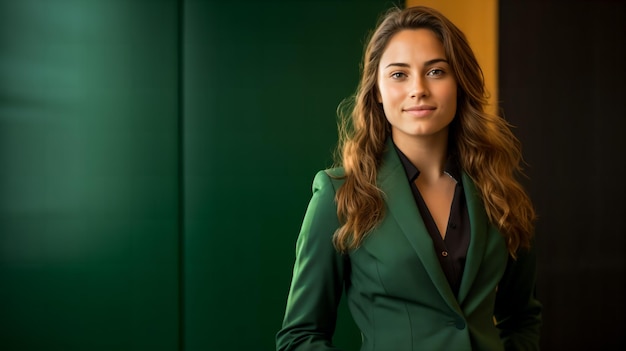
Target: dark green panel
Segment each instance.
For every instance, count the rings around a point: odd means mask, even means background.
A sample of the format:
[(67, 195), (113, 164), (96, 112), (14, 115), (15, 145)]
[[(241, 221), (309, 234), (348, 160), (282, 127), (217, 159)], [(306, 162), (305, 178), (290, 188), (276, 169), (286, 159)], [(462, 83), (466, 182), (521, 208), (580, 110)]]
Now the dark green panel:
[[(336, 141), (336, 109), (338, 104), (355, 91), (366, 32), (374, 26), (379, 15), (391, 2), (384, 1), (198, 1), (185, 1), (184, 81), (185, 169), (185, 343), (188, 350), (274, 350), (274, 335), (281, 325), (293, 265), (295, 242), (304, 212), (311, 195), (311, 184), (315, 171), (331, 165), (331, 153)], [(344, 313), (339, 327), (336, 343), (354, 350), (361, 339)]]
[(177, 135), (178, 98), (177, 81), (178, 16), (176, 1), (135, 1), (113, 0), (88, 1), (0, 0), (0, 350), (175, 350), (178, 344), (178, 298)]

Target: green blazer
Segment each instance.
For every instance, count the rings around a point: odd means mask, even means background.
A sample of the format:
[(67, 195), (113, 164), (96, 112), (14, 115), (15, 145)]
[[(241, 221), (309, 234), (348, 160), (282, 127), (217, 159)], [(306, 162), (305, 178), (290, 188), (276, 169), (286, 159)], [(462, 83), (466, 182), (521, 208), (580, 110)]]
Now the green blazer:
[(340, 225), (336, 214), (335, 193), (343, 182), (335, 177), (342, 175), (342, 169), (319, 171), (313, 183), (313, 192), (296, 245), (296, 259), (282, 328), (277, 335), (277, 350), (339, 350), (332, 345), (339, 301), (345, 289), (352, 317), (362, 333), (362, 351), (501, 350), (538, 350), (541, 305), (535, 298), (535, 257), (532, 251), (519, 253), (517, 261), (510, 258), (503, 238), (496, 228), (490, 224), (475, 186), (467, 174), (463, 174), (463, 182), (471, 224), (471, 236), (458, 299), (453, 293), (442, 270), (432, 243), (413, 198), (403, 166), (393, 147), (389, 146), (379, 169), (377, 183), (385, 194), (386, 210), (385, 218), (364, 240), (361, 247), (345, 255), (338, 254), (332, 243), (332, 235)]

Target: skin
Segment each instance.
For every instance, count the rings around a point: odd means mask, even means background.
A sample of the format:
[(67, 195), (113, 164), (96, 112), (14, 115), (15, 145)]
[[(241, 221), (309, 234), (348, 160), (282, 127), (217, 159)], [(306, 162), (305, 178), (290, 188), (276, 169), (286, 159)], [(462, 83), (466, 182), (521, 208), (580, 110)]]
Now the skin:
[(433, 32), (427, 29), (401, 30), (391, 38), (381, 58), (378, 68), (377, 87), (377, 99), (382, 104), (387, 119), (391, 126), (392, 138), (396, 145), (420, 171), (416, 184), (441, 234), (444, 239), (456, 182), (443, 171), (447, 156), (448, 130), (456, 112), (457, 84), (442, 44)]

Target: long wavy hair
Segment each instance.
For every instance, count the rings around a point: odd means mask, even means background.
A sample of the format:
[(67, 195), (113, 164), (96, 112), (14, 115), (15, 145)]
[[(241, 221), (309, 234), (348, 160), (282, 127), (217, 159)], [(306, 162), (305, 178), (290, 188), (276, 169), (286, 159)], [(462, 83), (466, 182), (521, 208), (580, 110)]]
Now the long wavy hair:
[(342, 224), (333, 235), (333, 242), (337, 250), (344, 253), (359, 247), (365, 237), (385, 216), (384, 194), (377, 185), (377, 174), (391, 129), (381, 105), (377, 101), (377, 80), (379, 63), (389, 41), (397, 32), (408, 29), (428, 29), (435, 33), (443, 45), (447, 58), (457, 81), (457, 113), (449, 128), (449, 145), (458, 153), (462, 169), (469, 175), (478, 188), (489, 219), (505, 237), (509, 253), (514, 257), (519, 248), (529, 248), (534, 230), (535, 211), (528, 196), (516, 178), (522, 174), (522, 159), (520, 142), (511, 131), (511, 127), (502, 117), (485, 112), (488, 96), (485, 89), (483, 73), (463, 33), (450, 21), (439, 12), (431, 8), (418, 6), (405, 9), (393, 8), (384, 15), (369, 40), (364, 53), (361, 79), (354, 97), (339, 106), (339, 143), (336, 151), (337, 163), (344, 168), (344, 183), (336, 192), (337, 212)]

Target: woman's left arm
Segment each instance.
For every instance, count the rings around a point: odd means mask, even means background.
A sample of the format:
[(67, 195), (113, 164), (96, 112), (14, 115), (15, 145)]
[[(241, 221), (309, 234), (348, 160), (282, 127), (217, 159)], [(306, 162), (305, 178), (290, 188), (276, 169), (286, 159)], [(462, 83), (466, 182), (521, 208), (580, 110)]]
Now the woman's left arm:
[(535, 286), (536, 274), (536, 256), (533, 245), (530, 250), (519, 250), (516, 260), (510, 257), (504, 275), (500, 282), (496, 296), (495, 311), (496, 324), (500, 331), (500, 335), (506, 350), (539, 350), (540, 329), (542, 321), (542, 305), (536, 298)]

